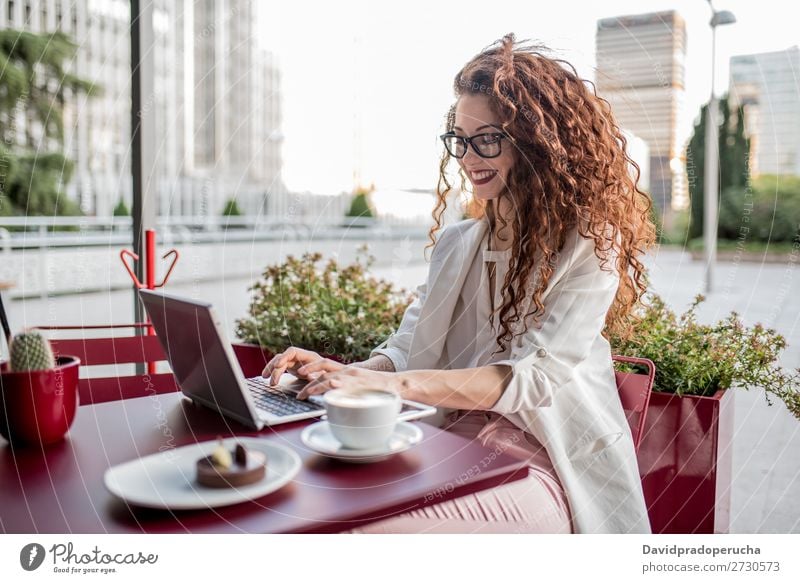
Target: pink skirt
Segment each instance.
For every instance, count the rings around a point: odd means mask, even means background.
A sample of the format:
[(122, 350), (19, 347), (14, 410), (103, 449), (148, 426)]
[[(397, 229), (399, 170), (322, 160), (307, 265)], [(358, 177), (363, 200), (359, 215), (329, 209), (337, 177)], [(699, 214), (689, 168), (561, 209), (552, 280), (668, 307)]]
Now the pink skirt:
[(350, 530), (350, 533), (547, 533), (555, 534), (572, 532), (569, 508), (565, 493), (545, 449), (533, 436), (517, 427), (506, 418), (494, 412), (480, 411), (457, 411), (450, 414), (443, 428), (470, 439), (477, 439), (485, 446), (528, 461), (530, 469), (527, 478), (458, 498), (421, 508)]

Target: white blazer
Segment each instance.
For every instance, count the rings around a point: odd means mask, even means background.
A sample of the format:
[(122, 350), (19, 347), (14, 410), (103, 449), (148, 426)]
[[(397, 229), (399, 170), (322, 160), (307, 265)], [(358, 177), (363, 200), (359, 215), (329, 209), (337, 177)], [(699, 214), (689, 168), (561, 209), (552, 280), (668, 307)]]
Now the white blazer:
[[(546, 311), (541, 321), (511, 343), (512, 377), (508, 386), (491, 410), (505, 416), (522, 429), (531, 433), (547, 450), (568, 497), (575, 533), (651, 533), (630, 430), (618, 396), (609, 345), (601, 333), (620, 280), (611, 260), (603, 271), (594, 250), (594, 241), (581, 237), (576, 228), (568, 235), (542, 299)], [(418, 296), (406, 311), (398, 330), (370, 354), (383, 354), (392, 360), (396, 371), (451, 368), (442, 355), (456, 305), (471, 260), (488, 227), (486, 220), (469, 219), (444, 228), (433, 250), (427, 280), (417, 288)], [(526, 314), (530, 305), (530, 293), (522, 310)], [(521, 331), (521, 322), (511, 331)]]

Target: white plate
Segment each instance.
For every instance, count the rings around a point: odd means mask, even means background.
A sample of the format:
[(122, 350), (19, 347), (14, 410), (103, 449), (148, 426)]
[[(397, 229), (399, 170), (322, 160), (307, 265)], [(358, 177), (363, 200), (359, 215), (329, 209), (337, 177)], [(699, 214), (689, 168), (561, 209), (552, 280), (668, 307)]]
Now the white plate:
[(210, 488), (202, 486), (195, 481), (197, 460), (210, 454), (218, 444), (218, 440), (197, 443), (151, 455), (109, 468), (104, 475), (105, 486), (115, 495), (132, 504), (152, 508), (166, 508), (179, 510), (220, 507), (258, 498), (277, 490), (292, 480), (300, 470), (302, 463), (298, 454), (288, 447), (263, 439), (243, 437), (223, 439), (224, 446), (232, 451), (238, 441), (246, 448), (262, 452), (267, 456), (266, 478), (256, 483), (236, 488)]
[(408, 449), (422, 440), (423, 432), (419, 427), (411, 423), (405, 422), (398, 422), (394, 433), (384, 446), (368, 449), (354, 449), (345, 447), (334, 437), (327, 421), (321, 421), (306, 427), (301, 434), (301, 440), (306, 446), (320, 454), (340, 460), (361, 463), (368, 463), (382, 460), (390, 456)]

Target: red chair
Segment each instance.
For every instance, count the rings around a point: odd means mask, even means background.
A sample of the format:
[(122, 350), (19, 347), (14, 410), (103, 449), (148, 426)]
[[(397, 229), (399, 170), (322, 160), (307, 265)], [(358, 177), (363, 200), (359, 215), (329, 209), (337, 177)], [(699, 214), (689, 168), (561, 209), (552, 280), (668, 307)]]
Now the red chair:
[(612, 360), (617, 362), (647, 367), (648, 373), (644, 374), (622, 372), (615, 370), (615, 376), (619, 394), (633, 437), (634, 445), (637, 453), (643, 436), (648, 406), (655, 375), (655, 365), (650, 359), (613, 355)]
[[(157, 337), (153, 335), (135, 335), (133, 336), (89, 338), (50, 339), (54, 354), (77, 356), (80, 360), (82, 377), (88, 367), (103, 365), (116, 365), (165, 361), (166, 357)], [(179, 388), (171, 371), (166, 373), (140, 374), (94, 378), (80, 378), (79, 383), (80, 406), (178, 391)], [(84, 326), (37, 326), (41, 330), (88, 330), (149, 328), (152, 324), (144, 323), (131, 324)]]

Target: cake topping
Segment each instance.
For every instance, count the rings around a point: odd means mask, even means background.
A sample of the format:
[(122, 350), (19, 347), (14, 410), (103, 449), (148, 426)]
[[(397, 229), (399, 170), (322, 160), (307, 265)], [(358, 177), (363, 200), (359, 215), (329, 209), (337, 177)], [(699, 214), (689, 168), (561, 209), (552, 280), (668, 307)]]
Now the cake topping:
[(210, 458), (213, 464), (222, 468), (227, 469), (231, 467), (233, 462), (231, 454), (224, 446), (220, 436), (218, 445), (211, 454)]
[(237, 465), (242, 466), (247, 466), (247, 452), (243, 445), (237, 443), (235, 450), (235, 461)]

